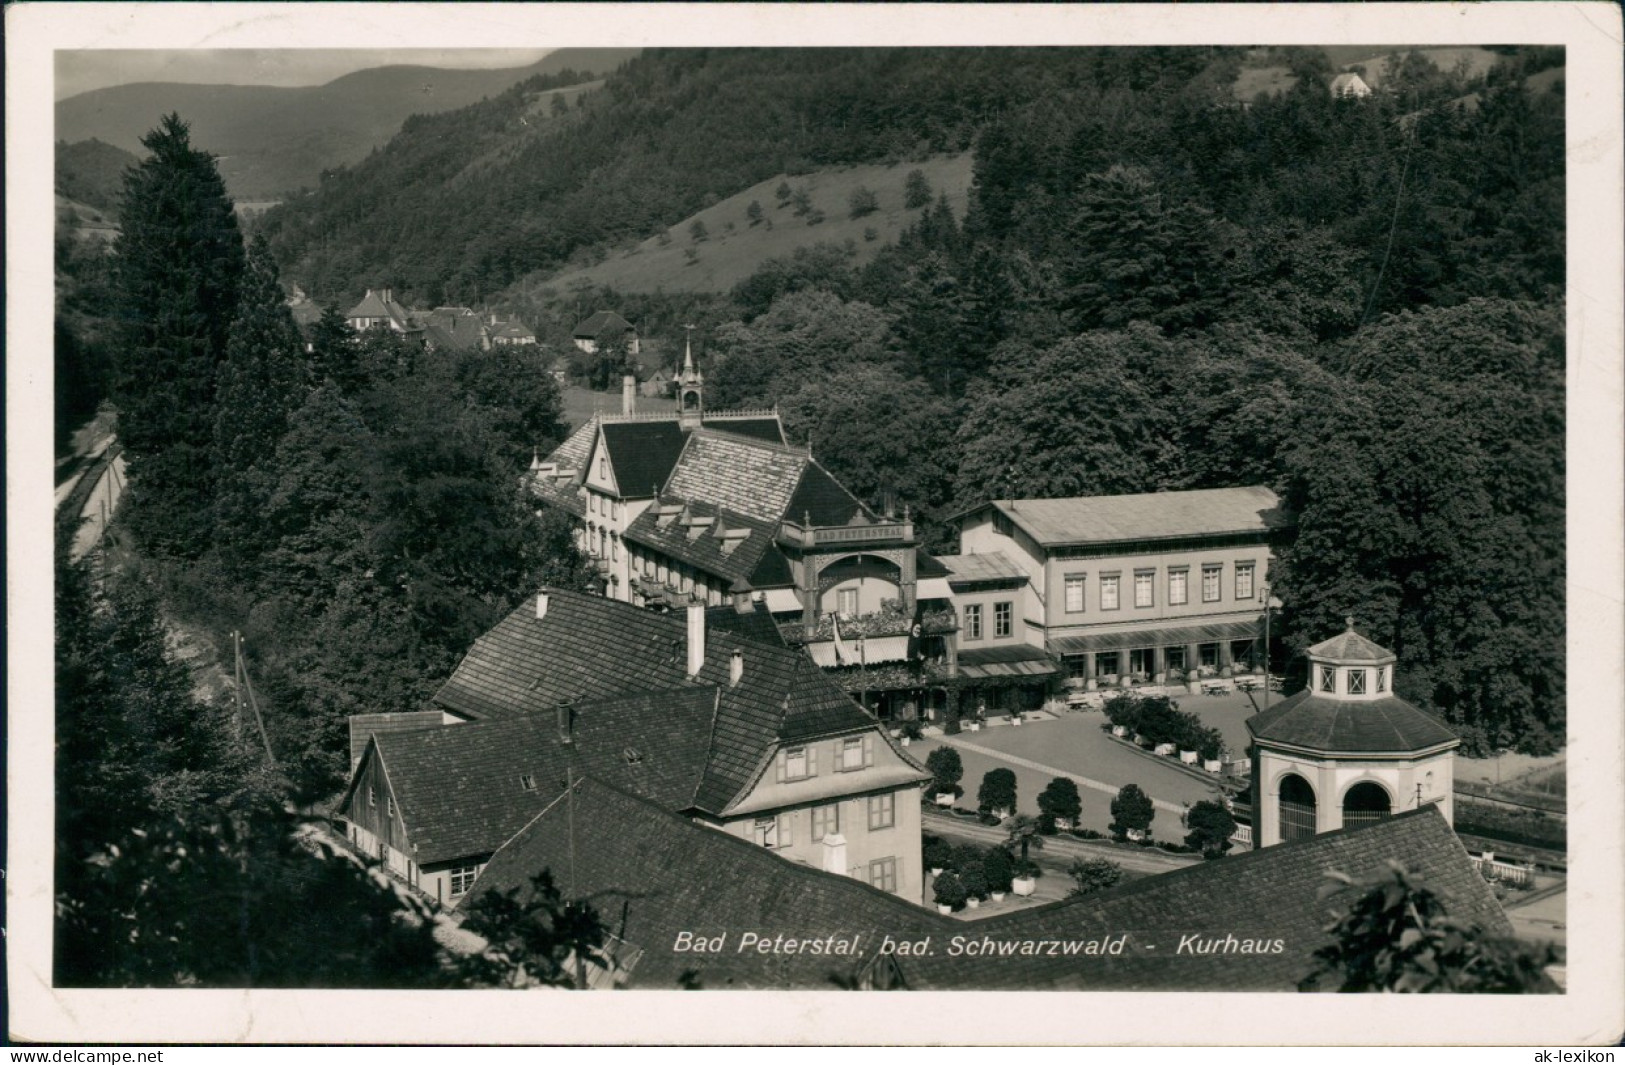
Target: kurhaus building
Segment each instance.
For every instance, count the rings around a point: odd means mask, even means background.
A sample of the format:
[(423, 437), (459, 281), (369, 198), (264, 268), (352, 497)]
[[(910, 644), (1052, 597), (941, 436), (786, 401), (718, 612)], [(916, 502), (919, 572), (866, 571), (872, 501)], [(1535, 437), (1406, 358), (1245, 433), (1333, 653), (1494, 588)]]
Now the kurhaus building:
[(1133, 495), (992, 501), (958, 515), (960, 556), (942, 560), (954, 571), (956, 580), (988, 591), (960, 604), (961, 659), (977, 647), (1015, 638), (1046, 650), (1061, 662), (1073, 684), (1114, 683), (1127, 676), (1152, 682), (1172, 671), (1220, 671), (1238, 662), (1262, 658), (1266, 583), (1274, 541), (1291, 526), (1274, 493), (1263, 486)]

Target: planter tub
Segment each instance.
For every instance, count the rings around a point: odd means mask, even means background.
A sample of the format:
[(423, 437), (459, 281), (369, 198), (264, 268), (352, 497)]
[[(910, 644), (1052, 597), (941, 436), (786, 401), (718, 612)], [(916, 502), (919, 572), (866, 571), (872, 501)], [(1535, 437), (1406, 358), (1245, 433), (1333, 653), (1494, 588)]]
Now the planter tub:
[(1203, 767), (1207, 772), (1214, 773), (1221, 773), (1223, 770), (1223, 761), (1216, 759), (1210, 759), (1203, 762)]
[(933, 878), (940, 877), (943, 872), (943, 867), (932, 867), (930, 871)]
[(1071, 820), (1066, 818), (1057, 817), (1055, 820), (1055, 826), (1058, 831), (1071, 831), (1073, 827)]
[(1113, 736), (1124, 737), (1127, 735), (1127, 730), (1126, 726), (1113, 726), (1112, 731)]
[(972, 723), (968, 725), (969, 732), (979, 732), (981, 727), (981, 723)]
[(910, 738), (906, 736), (902, 736), (900, 739), (900, 745), (905, 748), (909, 747), (911, 742)]
[(973, 909), (979, 908), (980, 900), (974, 897), (968, 899), (966, 904), (968, 908)]
[(1027, 877), (1025, 878), (1019, 877), (1012, 880), (1012, 891), (1017, 895), (1023, 897), (1031, 896), (1036, 889), (1036, 882), (1035, 878)]
[(1143, 830), (1132, 829), (1128, 829), (1126, 833), (1127, 837), (1131, 841), (1138, 842), (1146, 838)]
[(1171, 743), (1163, 743), (1155, 746), (1154, 753), (1159, 756), (1171, 756), (1175, 754), (1176, 750), (1176, 746)]
[(1005, 896), (1005, 892), (999, 891), (991, 892), (991, 900), (996, 903), (1004, 901)]
[(951, 793), (941, 793), (935, 796), (935, 801), (938, 806), (945, 807), (953, 807), (956, 797)]
[(1010, 724), (1016, 726), (1020, 726), (1022, 723), (1022, 717), (1014, 717), (1010, 719)]
[(1195, 765), (1198, 761), (1198, 752), (1185, 750), (1187, 751), (1181, 751), (1179, 756), (1182, 763), (1189, 765)]
[(937, 909), (940, 914), (946, 916), (951, 915), (953, 911), (952, 907), (944, 904), (937, 904)]

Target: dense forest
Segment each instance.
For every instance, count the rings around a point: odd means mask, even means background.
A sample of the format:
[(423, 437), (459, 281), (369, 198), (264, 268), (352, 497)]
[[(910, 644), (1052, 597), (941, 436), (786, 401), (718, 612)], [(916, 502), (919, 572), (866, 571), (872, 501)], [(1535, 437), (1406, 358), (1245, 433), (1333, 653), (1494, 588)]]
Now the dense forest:
[[(943, 516), (990, 494), (1063, 495), (1270, 484), (1298, 519), (1270, 577), (1286, 642), (1296, 652), (1338, 630), (1345, 615), (1400, 656), (1398, 693), (1449, 718), (1475, 752), (1508, 745), (1549, 751), (1564, 738), (1564, 193), (1562, 97), (1525, 86), (1529, 74), (1563, 62), (1560, 49), (1508, 49), (1485, 77), (1407, 57), (1371, 97), (1333, 99), (1323, 52), (1285, 49), (1295, 87), (1242, 104), (1229, 91), (1248, 52), (1188, 49), (681, 51), (647, 53), (575, 103), (536, 107), (534, 84), (459, 112), (412, 119), (390, 145), (269, 215), (245, 241), (214, 166), (173, 116), (150, 135), (118, 203), (123, 233), (111, 256), (59, 244), (58, 419), (112, 397), (132, 464), (118, 575), (101, 595), (59, 612), (59, 653), (152, 634), (156, 608), (216, 635), (243, 631), (266, 712), (270, 789), (304, 804), (331, 795), (346, 771), (345, 715), (419, 706), (471, 641), (530, 587), (585, 578), (562, 519), (525, 507), (514, 486), (525, 463), (562, 433), (558, 391), (534, 352), (429, 352), (384, 335), (353, 336), (334, 309), (302, 338), (282, 302), (286, 279), (335, 304), (387, 283), (413, 302), (510, 302), (562, 264), (665, 227), (749, 184), (815, 167), (973, 150), (976, 182), (964, 213), (937, 199), (897, 241), (860, 268), (838, 246), (813, 244), (764, 265), (726, 298), (600, 293), (652, 332), (698, 320), (711, 406), (777, 404), (792, 432), (860, 496), (912, 506), (936, 547), (951, 543)], [(221, 714), (131, 704), (129, 731), (86, 757), (116, 761), (185, 717), (199, 734), (164, 738), (161, 779), (177, 777), (211, 809), (231, 809), (243, 758)], [(166, 792), (128, 805), (130, 821), (71, 829), (90, 847), (178, 809)]]

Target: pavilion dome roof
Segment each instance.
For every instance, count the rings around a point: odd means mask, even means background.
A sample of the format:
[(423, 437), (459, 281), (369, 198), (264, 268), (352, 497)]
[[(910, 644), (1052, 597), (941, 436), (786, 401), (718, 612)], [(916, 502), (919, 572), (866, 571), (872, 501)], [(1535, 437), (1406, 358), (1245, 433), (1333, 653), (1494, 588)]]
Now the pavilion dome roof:
[(1308, 648), (1307, 654), (1310, 658), (1337, 663), (1360, 664), (1376, 664), (1393, 662), (1396, 657), (1393, 653), (1354, 631), (1351, 624), (1348, 630), (1330, 639)]

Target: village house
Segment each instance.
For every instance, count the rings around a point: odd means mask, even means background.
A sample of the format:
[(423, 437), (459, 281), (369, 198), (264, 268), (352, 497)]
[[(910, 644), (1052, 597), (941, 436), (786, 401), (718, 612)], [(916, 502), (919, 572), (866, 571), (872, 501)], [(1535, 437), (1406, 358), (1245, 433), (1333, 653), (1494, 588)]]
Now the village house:
[(1264, 666), (1266, 586), (1274, 539), (1292, 527), (1273, 492), (1263, 486), (1117, 496), (993, 500), (957, 515), (961, 555), (942, 559), (964, 591), (960, 622), (962, 647), (988, 641), (1022, 642), (1044, 650), (1062, 663), (1068, 683), (1082, 689), (1132, 682), (1162, 683), (1176, 676), (1226, 676), (1239, 667)]
[(716, 623), (736, 607), (709, 612), (697, 601), (676, 614), (659, 614), (601, 597), (548, 590), (533, 597), (475, 644), (433, 701), (432, 710), (460, 723), (411, 728), (358, 728), (363, 747), (338, 813), (352, 844), (429, 897), (448, 906), (464, 896), (491, 855), (584, 775), (615, 785), (684, 818), (770, 851), (780, 859), (851, 877), (917, 904), (922, 898), (919, 794), (928, 776), (875, 721), (798, 651), (740, 635), (751, 625)]
[[(944, 677), (952, 673), (954, 623), (946, 570), (921, 549), (911, 517), (882, 516), (853, 496), (804, 448), (787, 444), (777, 413), (772, 411), (712, 412), (704, 408), (704, 380), (688, 348), (677, 380), (680, 408), (676, 413), (639, 414), (631, 374), (623, 379), (623, 413), (590, 419), (549, 456), (534, 462), (527, 486), (538, 502), (560, 508), (575, 518), (580, 544), (601, 576), (605, 596), (653, 609), (679, 608), (693, 598), (711, 605), (762, 603), (779, 623), (783, 638), (835, 672), (838, 682), (886, 718), (915, 716), (930, 680), (916, 666), (930, 658)], [(910, 639), (916, 621), (923, 631)]]
[(1361, 77), (1358, 73), (1345, 72), (1337, 75), (1330, 84), (1330, 92), (1333, 97), (1338, 99), (1351, 98), (1364, 98), (1372, 95), (1372, 89)]
[(386, 288), (375, 290), (369, 288), (362, 300), (344, 314), (350, 327), (358, 332), (376, 328), (386, 328), (398, 333), (409, 334), (421, 334), (422, 327), (415, 322), (411, 311), (393, 299), (392, 289)]
[(616, 312), (600, 310), (591, 315), (576, 325), (572, 332), (573, 341), (578, 349), (587, 354), (596, 354), (601, 348), (621, 342), (623, 338), (627, 338), (628, 353), (635, 357), (641, 350), (636, 328)]

